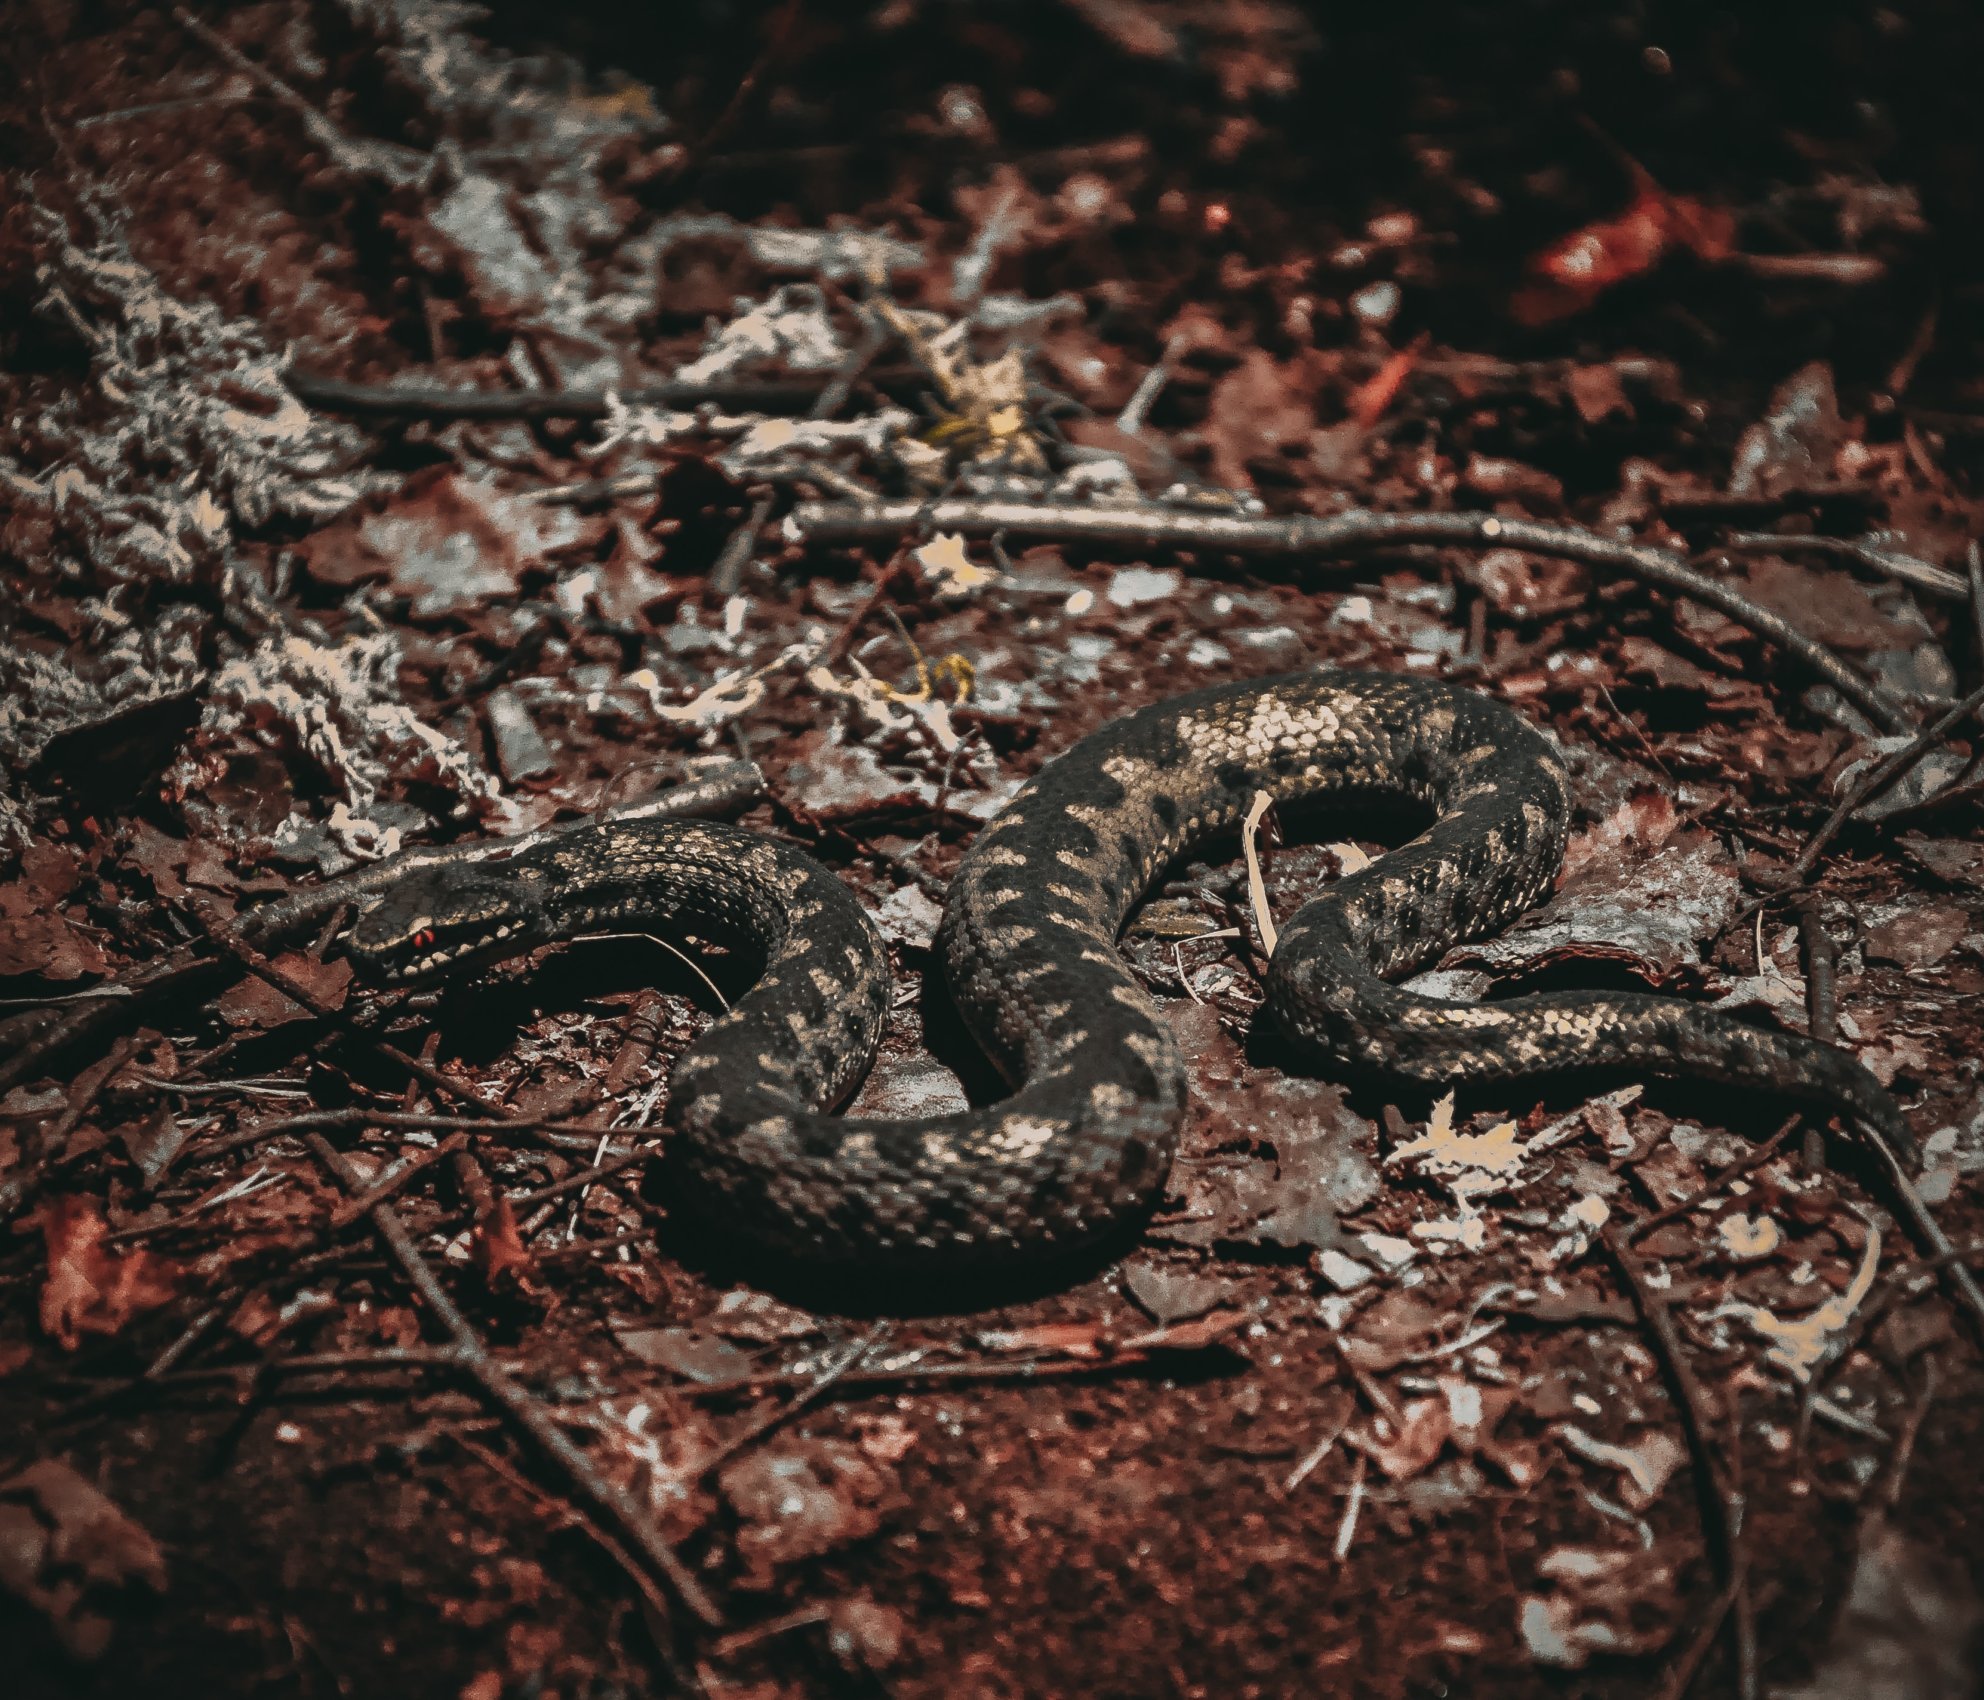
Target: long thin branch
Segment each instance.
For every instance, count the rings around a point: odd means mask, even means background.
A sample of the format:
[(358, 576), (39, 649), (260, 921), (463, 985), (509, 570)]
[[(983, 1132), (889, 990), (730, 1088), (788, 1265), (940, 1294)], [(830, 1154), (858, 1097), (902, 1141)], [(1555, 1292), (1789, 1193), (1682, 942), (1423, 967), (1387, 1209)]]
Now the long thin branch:
[(1984, 547), (1974, 538), (1969, 546), (1966, 557), (1966, 573), (1974, 643), (1974, 659), (1980, 667), (1984, 667)]
[(1764, 533), (1736, 533), (1724, 539), (1716, 548), (1723, 551), (1750, 553), (1818, 553), (1854, 560), (1880, 573), (1945, 600), (1967, 603), (1970, 589), (1964, 576), (1916, 557), (1856, 539)]
[(1744, 1535), (1744, 1505), (1711, 1447), (1712, 1421), (1707, 1399), (1687, 1359), (1670, 1312), (1623, 1236), (1607, 1225), (1599, 1234), (1636, 1306), (1666, 1372), (1679, 1411), (1695, 1469), (1707, 1537), (1722, 1589), (1732, 1604), (1737, 1643), (1738, 1690), (1741, 1700), (1756, 1700), (1756, 1655), (1753, 1626), (1747, 1606), (1747, 1556)]
[(1652, 545), (1627, 542), (1572, 528), (1478, 512), (1384, 513), (1357, 509), (1324, 518), (1305, 516), (1252, 517), (1151, 507), (1111, 508), (1009, 501), (951, 500), (872, 503), (808, 502), (797, 504), (785, 523), (786, 536), (797, 542), (839, 543), (887, 540), (914, 526), (980, 535), (998, 532), (1140, 548), (1169, 548), (1242, 554), (1347, 554), (1414, 543), (1475, 548), (1509, 547), (1626, 572), (1718, 610), (1797, 659), (1888, 732), (1906, 731), (1915, 724), (1905, 704), (1886, 688), (1861, 676), (1830, 649), (1804, 634), (1784, 618), (1695, 568), (1679, 553)]
[(1801, 883), (1845, 823), (1868, 801), (1894, 783), (1944, 741), (1962, 720), (1984, 708), (1984, 686), (1980, 686), (1925, 726), (1909, 744), (1887, 756), (1866, 771), (1807, 842), (1790, 867), (1769, 882), (1774, 890), (1789, 890)]
[[(452, 1360), (568, 1478), (581, 1495), (619, 1531), (668, 1583), (680, 1600), (706, 1627), (723, 1626), (723, 1613), (658, 1530), (651, 1516), (625, 1491), (602, 1474), (589, 1456), (565, 1433), (547, 1408), (491, 1354), (481, 1337), (454, 1302), (391, 1204), (377, 1201), (366, 1210), (377, 1235), (431, 1313), (449, 1335)], [(360, 1193), (363, 1183), (341, 1154), (320, 1134), (311, 1133), (305, 1138), (318, 1162), (353, 1197)]]
[(741, 586), (743, 574), (763, 529), (770, 518), (774, 497), (770, 490), (761, 490), (755, 495), (750, 512), (727, 540), (707, 575), (708, 594), (715, 600), (724, 600), (735, 594)]
[(1877, 1128), (1861, 1123), (1862, 1135), (1876, 1148), (1888, 1168), (1897, 1198), (1915, 1233), (1954, 1290), (1960, 1304), (1970, 1312), (1978, 1332), (1979, 1343), (1984, 1345), (1984, 1287), (1943, 1229), (1907, 1173), (1900, 1158)]
[(394, 189), (412, 189), (431, 167), (426, 156), (406, 145), (369, 139), (352, 140), (273, 70), (253, 59), (183, 6), (174, 6), (171, 15), (189, 33), (196, 37), (238, 72), (297, 117), (310, 141), (325, 152), (338, 168), (362, 179), (376, 180)]
[[(1809, 1034), (1816, 1040), (1827, 1045), (1837, 1045), (1839, 1037), (1837, 987), (1837, 953), (1825, 928), (1817, 895), (1809, 895), (1796, 905), (1806, 981)], [(1815, 1125), (1807, 1127), (1803, 1155), (1807, 1169), (1815, 1175), (1824, 1170), (1824, 1142), (1821, 1130)]]
[(492, 1121), (469, 1116), (450, 1116), (359, 1107), (308, 1112), (249, 1127), (190, 1152), (188, 1162), (207, 1163), (237, 1150), (275, 1138), (305, 1138), (313, 1134), (354, 1131), (367, 1128), (391, 1131), (458, 1132), (519, 1138), (529, 1134), (534, 1143), (555, 1144), (561, 1149), (596, 1151), (601, 1131), (588, 1123), (533, 1117), (521, 1117)]
[(627, 407), (688, 408), (710, 402), (756, 412), (808, 412), (822, 393), (822, 379), (724, 379), (698, 383), (664, 382), (618, 389), (482, 390), (457, 386), (359, 383), (293, 368), (284, 374), (284, 382), (297, 398), (320, 410), (358, 417), (448, 421), (509, 421), (594, 420), (606, 417), (614, 400)]
[(128, 1035), (113, 1045), (103, 1057), (83, 1071), (72, 1085), (68, 1103), (60, 1115), (40, 1132), (23, 1134), (21, 1160), (0, 1182), (0, 1221), (11, 1220), (22, 1211), (50, 1174), (71, 1161), (68, 1149), (71, 1134), (94, 1105), (109, 1081), (141, 1048), (137, 1039)]
[(698, 1479), (706, 1479), (726, 1461), (785, 1422), (848, 1375), (890, 1331), (893, 1324), (886, 1319), (875, 1324), (827, 1360), (788, 1400), (745, 1422), (695, 1463)]
[(508, 839), (480, 839), (446, 846), (414, 848), (297, 892), (253, 912), (240, 923), (241, 936), (261, 949), (279, 941), (269, 935), (274, 928), (284, 941), (316, 923), (340, 905), (376, 893), (414, 870), (484, 861), (563, 840), (600, 826), (718, 815), (742, 809), (763, 796), (766, 780), (756, 763), (740, 760), (723, 763), (677, 786), (634, 799), (594, 815)]
[(1795, 1115), (1782, 1124), (1768, 1140), (1745, 1151), (1692, 1192), (1668, 1206), (1635, 1222), (1627, 1233), (1627, 1244), (1636, 1243), (1661, 1226), (1689, 1214), (1719, 1194), (1734, 1180), (1769, 1161), (1777, 1152), (1801, 1118)]
[(768, 69), (785, 53), (804, 0), (786, 0), (773, 21), (759, 51), (716, 119), (682, 151), (664, 182), (669, 190), (692, 186), (717, 143), (734, 128)]

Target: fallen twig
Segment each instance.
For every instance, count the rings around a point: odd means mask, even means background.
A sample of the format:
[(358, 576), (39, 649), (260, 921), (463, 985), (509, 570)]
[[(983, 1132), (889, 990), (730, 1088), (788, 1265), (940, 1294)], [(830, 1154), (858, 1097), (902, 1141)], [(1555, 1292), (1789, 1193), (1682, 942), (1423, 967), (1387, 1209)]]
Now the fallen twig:
[(0, 1222), (16, 1216), (37, 1191), (51, 1170), (63, 1163), (71, 1134), (96, 1102), (107, 1083), (141, 1048), (136, 1038), (126, 1037), (74, 1081), (65, 1108), (52, 1124), (30, 1137), (22, 1137), (20, 1159), (0, 1185)]
[(1752, 869), (1751, 879), (1774, 893), (1790, 891), (1801, 884), (1827, 846), (1858, 809), (1906, 773), (1946, 738), (1959, 722), (1984, 706), (1984, 686), (1980, 686), (1925, 726), (1909, 744), (1883, 758), (1862, 775), (1807, 842), (1789, 868), (1765, 881)]
[(887, 1319), (880, 1321), (821, 1365), (785, 1402), (743, 1424), (696, 1463), (698, 1477), (705, 1478), (747, 1446), (786, 1421), (850, 1373), (889, 1332), (894, 1324)]
[(585, 1123), (534, 1117), (508, 1117), (498, 1120), (386, 1110), (362, 1107), (309, 1112), (242, 1129), (189, 1155), (192, 1160), (205, 1163), (248, 1146), (281, 1137), (303, 1138), (313, 1134), (352, 1131), (367, 1128), (448, 1133), (469, 1132), (519, 1138), (527, 1134), (537, 1141), (593, 1153), (598, 1149), (600, 1130)]
[(441, 385), (365, 384), (292, 368), (283, 380), (300, 401), (326, 411), (359, 417), (446, 421), (508, 421), (593, 420), (605, 418), (613, 406), (687, 409), (707, 402), (758, 412), (808, 412), (822, 391), (820, 379), (719, 379), (704, 383), (664, 382), (618, 389), (485, 390)]
[(272, 69), (254, 60), (183, 6), (174, 6), (172, 15), (179, 25), (298, 118), (311, 142), (324, 151), (338, 168), (359, 178), (376, 180), (393, 189), (415, 189), (430, 167), (428, 157), (409, 146), (373, 140), (353, 141)]
[[(722, 1612), (663, 1537), (652, 1519), (625, 1491), (602, 1475), (589, 1457), (566, 1434), (543, 1404), (491, 1354), (475, 1329), (453, 1301), (390, 1203), (373, 1203), (366, 1212), (383, 1244), (450, 1339), (449, 1360), (479, 1387), (569, 1479), (574, 1487), (621, 1533), (671, 1587), (677, 1597), (706, 1627), (722, 1627)], [(345, 1159), (320, 1133), (309, 1133), (304, 1140), (321, 1166), (350, 1194), (357, 1194), (362, 1183)]]
[(1719, 1637), (1736, 1598), (1737, 1590), (1732, 1586), (1725, 1586), (1698, 1621), (1695, 1633), (1681, 1656), (1670, 1669), (1666, 1680), (1659, 1692), (1658, 1700), (1683, 1700), (1707, 1654)]
[(1707, 1540), (1730, 1612), (1736, 1623), (1738, 1690), (1741, 1700), (1755, 1700), (1757, 1690), (1754, 1627), (1747, 1606), (1747, 1557), (1743, 1538), (1745, 1506), (1711, 1448), (1712, 1418), (1707, 1399), (1689, 1364), (1670, 1312), (1623, 1236), (1608, 1224), (1598, 1232), (1632, 1298), (1666, 1372), (1692, 1456)]
[(801, 543), (848, 543), (891, 539), (914, 525), (981, 536), (996, 531), (1090, 543), (1242, 554), (1342, 554), (1415, 544), (1484, 548), (1507, 547), (1624, 571), (1723, 612), (1806, 666), (1888, 732), (1906, 731), (1914, 724), (1905, 703), (1777, 614), (1695, 568), (1679, 553), (1658, 546), (1620, 541), (1573, 528), (1476, 512), (1384, 513), (1357, 509), (1324, 518), (1303, 515), (1256, 517), (1142, 506), (1117, 508), (1009, 501), (944, 499), (932, 502), (904, 500), (871, 503), (803, 502), (785, 520), (786, 536)]
[(1946, 600), (1966, 602), (1970, 591), (1964, 576), (1916, 557), (1888, 550), (1862, 540), (1815, 535), (1784, 535), (1773, 533), (1741, 533), (1728, 536), (1710, 555), (1720, 552), (1763, 553), (1819, 553), (1854, 560), (1881, 574)]
[(620, 1247), (655, 1240), (657, 1230), (650, 1226), (641, 1226), (601, 1238), (574, 1240), (563, 1245), (541, 1250), (531, 1247), (532, 1261), (538, 1270), (563, 1263), (579, 1261), (587, 1257), (614, 1250)]
[(761, 531), (769, 519), (774, 499), (772, 491), (762, 490), (757, 493), (748, 516), (732, 533), (710, 569), (705, 582), (711, 599), (722, 601), (737, 593), (741, 585), (744, 569), (750, 561)]
[[(852, 1365), (834, 1378), (842, 1386), (883, 1386), (955, 1381), (1042, 1381), (1052, 1379), (1098, 1379), (1126, 1371), (1148, 1370), (1174, 1360), (1180, 1352), (1212, 1348), (1216, 1342), (1190, 1345), (1143, 1344), (1131, 1340), (1101, 1356), (1038, 1352), (1004, 1358), (931, 1361), (914, 1352), (904, 1361), (883, 1363), (867, 1367)], [(723, 1396), (762, 1388), (807, 1385), (819, 1372), (813, 1369), (800, 1376), (791, 1368), (779, 1368), (688, 1391)]]
[(1875, 1498), (1876, 1514), (1884, 1516), (1892, 1513), (1896, 1507), (1921, 1430), (1939, 1389), (1939, 1376), (1935, 1356), (1924, 1356), (1922, 1386), (1907, 1413), (1883, 1472), (1882, 1484)]
[(370, 1184), (337, 1208), (332, 1214), (327, 1224), (328, 1231), (338, 1232), (365, 1215), (374, 1205), (390, 1201), (413, 1177), (435, 1163), (456, 1153), (465, 1146), (468, 1136), (465, 1131), (457, 1130), (431, 1148), (415, 1151), (391, 1166)]
[(496, 1452), (469, 1437), (470, 1424), (455, 1423), (443, 1431), (465, 1453), (536, 1504), (555, 1514), (563, 1525), (585, 1534), (605, 1553), (640, 1592), (648, 1615), (653, 1647), (669, 1681), (667, 1692), (688, 1696), (690, 1700), (712, 1700), (694, 1665), (685, 1665), (677, 1656), (668, 1633), (669, 1600), (648, 1572), (618, 1539), (525, 1477)]
[(746, 108), (765, 73), (785, 52), (804, 0), (785, 0), (769, 27), (759, 52), (733, 90), (721, 113), (691, 143), (682, 149), (667, 173), (664, 184), (669, 191), (693, 185), (716, 144), (732, 130)]
[[(1796, 906), (1806, 984), (1809, 1033), (1815, 1039), (1826, 1044), (1837, 1044), (1839, 1036), (1837, 1013), (1836, 951), (1825, 927), (1817, 898), (1809, 895)], [(1825, 1157), (1823, 1133), (1817, 1125), (1809, 1125), (1803, 1143), (1803, 1156), (1807, 1169), (1816, 1174), (1824, 1169)]]
[(506, 1112), (466, 1085), (370, 1031), (343, 1010), (327, 1004), (289, 974), (278, 968), (225, 921), (194, 906), (182, 908), (213, 941), (221, 946), (251, 974), (318, 1019), (350, 1037), (363, 1041), (414, 1079), (455, 1100), (475, 1115), (494, 1120), (508, 1119)]
[(862, 333), (841, 364), (833, 373), (811, 409), (809, 417), (822, 420), (834, 418), (846, 403), (857, 381), (893, 338), (893, 333), (872, 315), (864, 313), (861, 317)]
[[(97, 1385), (86, 1401), (70, 1408), (69, 1415), (131, 1393), (228, 1382), (240, 1384), (236, 1396), (244, 1396), (259, 1383), (281, 1377), (399, 1371), (452, 1369), (456, 1361), (453, 1347), (386, 1347), (309, 1353), (183, 1368), (174, 1367), (179, 1353), (162, 1357), (136, 1381), (120, 1378), (111, 1383)], [(202, 1317), (219, 1316), (217, 1311), (202, 1312)]]
[(1975, 649), (1973, 658), (1980, 668), (1984, 668), (1984, 546), (1974, 539), (1970, 544), (1966, 557), (1968, 591), (1972, 620)]
[(1863, 1136), (1872, 1144), (1888, 1167), (1895, 1194), (1920, 1243), (1926, 1245), (1936, 1265), (1951, 1284), (1961, 1305), (1970, 1311), (1978, 1330), (1979, 1342), (1984, 1345), (1984, 1293), (1974, 1273), (1945, 1233), (1908, 1175), (1895, 1151), (1877, 1128), (1862, 1123)]
[(374, 894), (416, 869), (478, 862), (511, 855), (607, 825), (719, 815), (746, 807), (763, 795), (764, 775), (753, 762), (733, 761), (709, 769), (680, 784), (591, 815), (509, 839), (480, 839), (437, 847), (417, 847), (299, 891), (249, 913), (237, 926), (244, 940), (264, 950), (314, 924), (336, 906)]
[(617, 1154), (608, 1160), (577, 1171), (556, 1182), (540, 1187), (507, 1195), (512, 1208), (520, 1211), (584, 1189), (655, 1157), (655, 1148), (643, 1147)]
[(1634, 1223), (1627, 1234), (1627, 1243), (1635, 1243), (1657, 1228), (1691, 1213), (1717, 1195), (1732, 1181), (1767, 1162), (1776, 1154), (1800, 1119), (1793, 1115), (1768, 1140), (1742, 1154), (1704, 1182), (1702, 1186), (1676, 1202)]

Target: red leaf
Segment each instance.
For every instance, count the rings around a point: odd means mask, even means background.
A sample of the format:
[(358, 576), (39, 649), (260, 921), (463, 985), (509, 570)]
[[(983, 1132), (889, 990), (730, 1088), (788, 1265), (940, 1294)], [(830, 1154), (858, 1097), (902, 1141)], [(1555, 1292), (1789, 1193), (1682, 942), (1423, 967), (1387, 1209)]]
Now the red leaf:
[(1510, 307), (1519, 322), (1536, 325), (1582, 311), (1618, 283), (1648, 273), (1678, 247), (1711, 264), (1725, 261), (1733, 251), (1734, 215), (1687, 197), (1669, 195), (1649, 180), (1642, 181), (1631, 204), (1619, 215), (1593, 222), (1533, 255), (1527, 267), (1536, 282), (1517, 292)]
[(1416, 366), (1429, 337), (1422, 332), (1408, 347), (1390, 355), (1376, 373), (1358, 388), (1349, 404), (1349, 416), (1355, 424), (1367, 431), (1374, 427), (1390, 408), (1403, 384)]
[(522, 1241), (512, 1205), (507, 1196), (498, 1193), (493, 1206), (476, 1225), (471, 1245), (474, 1264), (487, 1286), (493, 1291), (505, 1286), (520, 1290), (529, 1290), (535, 1267), (531, 1253)]
[(108, 1229), (96, 1202), (79, 1194), (53, 1199), (39, 1212), (50, 1265), (39, 1308), (42, 1326), (64, 1349), (75, 1350), (84, 1334), (116, 1335), (133, 1315), (165, 1303), (175, 1295), (176, 1267), (143, 1249), (123, 1255), (103, 1245)]

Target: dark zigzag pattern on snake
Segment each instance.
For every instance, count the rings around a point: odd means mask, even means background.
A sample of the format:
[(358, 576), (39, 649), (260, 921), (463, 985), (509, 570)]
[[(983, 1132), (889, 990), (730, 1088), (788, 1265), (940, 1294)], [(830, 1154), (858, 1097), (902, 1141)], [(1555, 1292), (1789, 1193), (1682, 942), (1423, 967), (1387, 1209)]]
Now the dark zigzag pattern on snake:
[(1551, 742), (1510, 707), (1467, 689), (1395, 676), (1319, 670), (1195, 691), (1117, 719), (1048, 764), (970, 846), (949, 891), (937, 942), (952, 994), (968, 1026), (1016, 1089), (1003, 1103), (961, 1113), (903, 1122), (832, 1115), (872, 1061), (891, 1001), (887, 949), (847, 888), (798, 848), (743, 828), (694, 821), (606, 827), (501, 861), (414, 873), (356, 921), (351, 952), (373, 975), (414, 981), (587, 932), (646, 929), (743, 946), (763, 957), (759, 979), (675, 1064), (669, 1101), (671, 1204), (788, 1257), (862, 1270), (976, 1266), (1076, 1250), (1160, 1200), (1186, 1110), (1187, 1068), (1166, 1019), (1116, 949), (1119, 931), (1160, 870), (1195, 843), (1241, 822), (1257, 790), (1287, 802), (1339, 793), (1395, 792), (1432, 808), (1431, 828), (1310, 900), (1284, 927), (1268, 973), (1268, 1002), (1281, 1028), (1319, 1056), (1436, 1089), (1594, 1065), (1754, 1086), (1868, 1121), (1905, 1143), (1900, 1107), (1861, 1065), (1838, 1049), (1663, 996), (1602, 992), (1463, 1005), (1414, 995), (1389, 982), (1505, 926), (1549, 891), (1562, 858), (1569, 812), (1564, 765)]

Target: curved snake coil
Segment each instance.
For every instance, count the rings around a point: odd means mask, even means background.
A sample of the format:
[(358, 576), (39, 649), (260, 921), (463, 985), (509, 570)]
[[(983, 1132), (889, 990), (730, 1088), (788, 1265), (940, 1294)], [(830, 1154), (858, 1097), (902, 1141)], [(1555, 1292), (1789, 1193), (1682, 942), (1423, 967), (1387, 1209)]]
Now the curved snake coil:
[(1045, 767), (971, 845), (950, 888), (938, 940), (951, 991), (970, 1029), (1017, 1089), (1002, 1103), (953, 1115), (898, 1121), (831, 1115), (874, 1057), (891, 997), (887, 950), (849, 890), (799, 849), (745, 829), (696, 821), (605, 827), (500, 861), (420, 871), (392, 888), (354, 924), (351, 953), (374, 977), (413, 981), (590, 931), (655, 930), (741, 946), (763, 956), (761, 977), (675, 1064), (667, 1115), (676, 1204), (786, 1256), (863, 1270), (968, 1266), (1076, 1250), (1158, 1201), (1187, 1104), (1186, 1066), (1166, 1019), (1115, 948), (1125, 920), (1163, 867), (1196, 842), (1241, 823), (1257, 790), (1286, 802), (1327, 794), (1401, 793), (1435, 811), (1429, 830), (1327, 888), (1284, 925), (1268, 975), (1268, 1001), (1280, 1026), (1319, 1055), (1434, 1088), (1597, 1065), (1758, 1086), (1907, 1135), (1898, 1105), (1862, 1066), (1838, 1049), (1661, 996), (1600, 992), (1463, 1005), (1418, 996), (1387, 983), (1511, 922), (1547, 893), (1562, 858), (1569, 812), (1563, 763), (1550, 742), (1511, 708), (1466, 689), (1394, 676), (1318, 670), (1180, 695), (1113, 722)]

